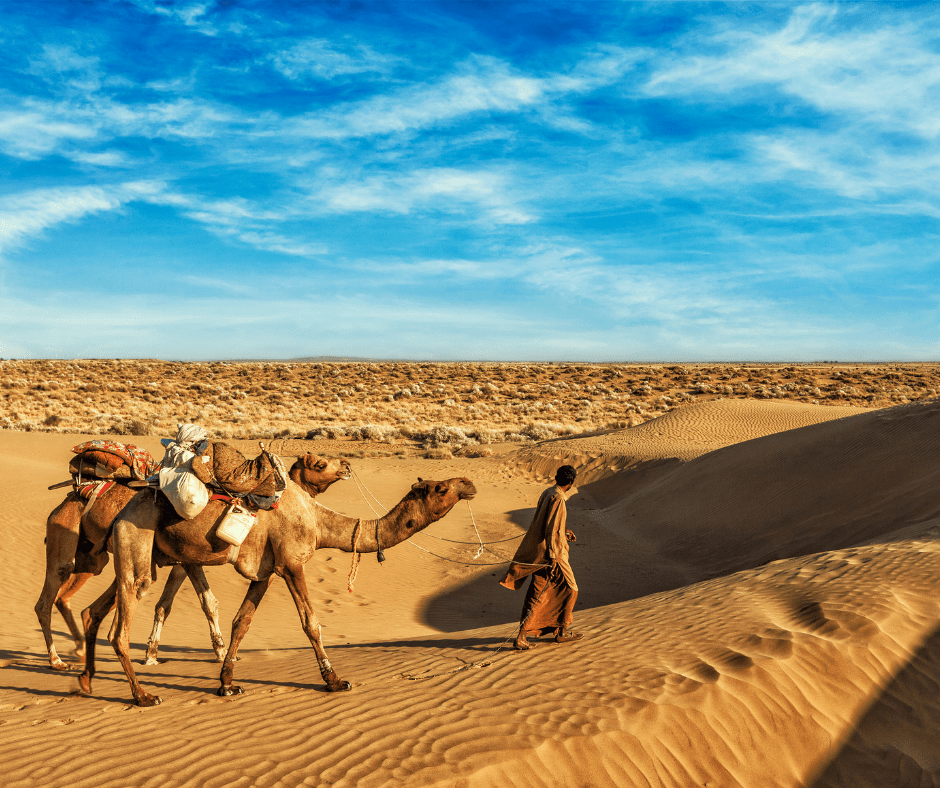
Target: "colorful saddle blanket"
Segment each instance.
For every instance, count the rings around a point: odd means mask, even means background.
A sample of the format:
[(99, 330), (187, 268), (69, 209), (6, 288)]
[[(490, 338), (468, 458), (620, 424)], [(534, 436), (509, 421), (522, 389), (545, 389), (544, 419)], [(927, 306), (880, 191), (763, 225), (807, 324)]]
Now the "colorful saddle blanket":
[(148, 451), (132, 444), (125, 444), (109, 440), (93, 440), (75, 446), (71, 450), (77, 455), (69, 462), (69, 469), (72, 475), (84, 478), (111, 479), (125, 478), (142, 480), (155, 472), (158, 466)]

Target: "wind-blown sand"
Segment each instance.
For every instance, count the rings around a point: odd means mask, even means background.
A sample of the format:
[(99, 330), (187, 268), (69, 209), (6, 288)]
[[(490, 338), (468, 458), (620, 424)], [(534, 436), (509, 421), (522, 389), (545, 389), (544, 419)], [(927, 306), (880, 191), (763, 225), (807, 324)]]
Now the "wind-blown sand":
[[(563, 647), (546, 641), (526, 654), (507, 650), (523, 597), (495, 584), (505, 565), (473, 567), (439, 560), (405, 543), (389, 550), (384, 565), (365, 555), (353, 595), (345, 590), (350, 555), (324, 549), (307, 564), (308, 584), (333, 666), (356, 687), (351, 693), (327, 695), (283, 582), (275, 581), (243, 642), (235, 677), (248, 694), (222, 700), (204, 618), (187, 583), (163, 631), (161, 666), (134, 664), (145, 688), (164, 697), (161, 707), (136, 709), (118, 661), (102, 639), (93, 696), (75, 696), (76, 676), (50, 671), (33, 607), (42, 585), (44, 519), (63, 496), (45, 487), (66, 478), (70, 447), (88, 436), (1, 432), (0, 451), (3, 616), (0, 620), (0, 742), (5, 756), (0, 785), (11, 786), (439, 785), (444, 786), (928, 786), (940, 784), (940, 597), (940, 401), (881, 410), (749, 401), (715, 401), (688, 406), (637, 427), (597, 437), (544, 443), (525, 453), (441, 461), (410, 458), (353, 460), (353, 468), (384, 506), (393, 505), (417, 478), (471, 477), (479, 490), (471, 511), (486, 541), (522, 534), (549, 471), (566, 457), (585, 469), (581, 491), (569, 504), (569, 525), (579, 534), (571, 559), (581, 587), (575, 625), (587, 638)], [(473, 562), (477, 548), (432, 539), (474, 540), (469, 508), (462, 503), (414, 542), (449, 558)], [(226, 622), (231, 620), (248, 585), (229, 566), (206, 570)], [(338, 483), (321, 497), (323, 504), (355, 516), (373, 516), (352, 481)], [(168, 570), (139, 607), (131, 634), (138, 662), (150, 630), (152, 609)], [(74, 608), (86, 606), (113, 578), (111, 564), (78, 595)], [(61, 617), (52, 621), (60, 653), (67, 658), (69, 643)], [(158, 454), (157, 438), (128, 438)], [(510, 557), (516, 541), (492, 547)], [(500, 561), (487, 552), (477, 562)]]

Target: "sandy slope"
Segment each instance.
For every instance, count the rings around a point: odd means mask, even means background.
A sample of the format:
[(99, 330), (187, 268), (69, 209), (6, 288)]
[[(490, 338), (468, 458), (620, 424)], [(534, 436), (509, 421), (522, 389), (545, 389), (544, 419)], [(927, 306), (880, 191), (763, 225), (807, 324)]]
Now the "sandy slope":
[[(5, 500), (0, 591), (8, 601), (0, 626), (0, 737), (6, 755), (1, 784), (11, 786), (384, 785), (655, 786), (940, 785), (940, 636), (940, 600), (934, 591), (940, 560), (940, 403), (911, 405), (820, 423), (811, 415), (795, 424), (793, 406), (768, 403), (744, 426), (719, 401), (668, 439), (696, 447), (716, 441), (726, 447), (685, 462), (646, 463), (629, 469), (584, 486), (568, 517), (580, 537), (571, 558), (582, 589), (576, 622), (589, 637), (569, 647), (545, 643), (525, 655), (498, 649), (512, 632), (521, 597), (495, 585), (496, 567), (471, 568), (430, 558), (408, 544), (395, 547), (382, 567), (367, 558), (352, 596), (344, 591), (349, 556), (328, 550), (308, 564), (308, 581), (332, 660), (340, 675), (358, 684), (351, 694), (326, 695), (283, 584), (276, 583), (257, 614), (235, 675), (250, 693), (234, 700), (214, 696), (218, 673), (195, 597), (185, 586), (164, 632), (164, 665), (137, 668), (146, 686), (164, 696), (162, 707), (134, 708), (120, 667), (104, 643), (93, 697), (74, 696), (75, 677), (49, 672), (32, 608), (41, 586), (43, 519), (61, 497), (44, 487), (63, 478), (71, 437), (0, 432), (0, 488)], [(519, 534), (541, 487), (496, 458), (447, 461), (362, 459), (353, 465), (374, 495), (388, 506), (417, 478), (469, 475), (480, 489), (472, 513), (486, 539)], [(227, 619), (233, 615), (247, 584), (227, 567), (207, 572)], [(371, 514), (351, 481), (327, 491), (322, 502), (354, 515)], [(441, 537), (472, 540), (469, 510), (462, 505), (429, 531)], [(665, 441), (633, 429), (607, 442), (647, 441), (646, 461), (666, 458)], [(471, 560), (477, 550), (420, 536), (414, 541), (447, 557)], [(149, 631), (150, 596), (141, 604), (133, 635), (138, 656)], [(57, 639), (66, 645), (61, 619), (54, 618)], [(79, 595), (79, 608), (95, 595), (90, 588)], [(403, 679), (401, 673), (428, 675), (421, 682)], [(511, 555), (513, 541), (493, 549)], [(93, 584), (106, 585), (109, 568)]]
[(682, 406), (662, 416), (629, 429), (608, 432), (591, 437), (548, 440), (521, 452), (508, 465), (550, 480), (559, 461), (567, 461), (579, 468), (579, 484), (595, 481), (618, 471), (641, 464), (676, 459), (687, 461), (729, 445), (784, 431), (867, 412), (866, 408), (846, 406), (830, 406), (748, 399), (721, 399)]

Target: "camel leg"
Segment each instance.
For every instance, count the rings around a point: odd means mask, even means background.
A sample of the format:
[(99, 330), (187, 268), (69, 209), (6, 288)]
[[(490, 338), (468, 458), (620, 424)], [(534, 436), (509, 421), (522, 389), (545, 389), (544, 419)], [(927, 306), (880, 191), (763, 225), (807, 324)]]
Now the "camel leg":
[[(159, 697), (151, 695), (143, 690), (136, 676), (129, 653), (129, 631), (138, 600), (144, 595), (152, 582), (152, 555), (154, 534), (161, 513), (150, 491), (142, 491), (133, 498), (122, 511), (114, 524), (112, 537), (115, 569), (115, 597), (116, 617), (112, 630), (111, 642), (128, 679), (134, 699), (138, 706), (152, 706), (162, 702)], [(81, 684), (83, 690), (90, 691), (91, 678), (94, 672), (94, 663), (86, 656), (86, 667)], [(86, 639), (90, 630), (86, 626)]]
[(71, 599), (94, 574), (90, 572), (73, 573), (60, 589), (55, 601), (55, 606), (63, 618), (75, 642), (75, 653), (78, 657), (83, 655), (85, 642), (83, 629), (79, 627), (75, 619), (70, 606)]
[(303, 564), (283, 568), (283, 575), (299, 613), (302, 627), (315, 651), (321, 675), (327, 685), (327, 690), (331, 692), (351, 690), (352, 686), (349, 682), (340, 680), (334, 671), (326, 655), (321, 642), (321, 626), (312, 608), (308, 594)]
[(104, 593), (88, 607), (81, 612), (84, 627), (86, 652), (85, 661), (85, 669), (78, 679), (82, 693), (91, 694), (91, 682), (95, 672), (95, 655), (98, 630), (105, 617), (113, 610), (115, 604), (117, 583), (115, 579)]
[(83, 655), (85, 642), (83, 633), (77, 625), (69, 605), (70, 599), (93, 574), (89, 573), (70, 575), (63, 581), (60, 571), (53, 570), (47, 572), (41, 595), (34, 608), (38, 618), (49, 656), (51, 668), (58, 670), (69, 670), (70, 666), (58, 656), (51, 634), (51, 616), (53, 605), (58, 608), (69, 629), (75, 644), (75, 653), (79, 656)]
[(232, 684), (234, 669), (234, 662), (237, 657), (237, 651), (241, 641), (247, 632), (255, 612), (270, 584), (274, 576), (270, 574), (267, 578), (251, 582), (244, 600), (233, 622), (229, 649), (225, 657), (220, 675), (220, 687), (217, 691), (218, 696), (229, 696), (243, 693), (243, 689)]
[(156, 605), (155, 609), (153, 627), (148, 643), (145, 661), (145, 665), (155, 665), (159, 664), (157, 657), (160, 637), (165, 620), (170, 614), (173, 601), (187, 575), (186, 570), (180, 565), (174, 565), (166, 582), (163, 592)]
[(210, 589), (203, 567), (196, 565), (185, 565), (184, 568), (196, 592), (209, 625), (211, 642), (216, 655), (216, 662), (222, 662), (227, 654), (219, 623), (219, 602)]
[(193, 565), (174, 565), (161, 596), (155, 608), (154, 622), (152, 631), (148, 644), (145, 665), (158, 665), (158, 649), (163, 625), (171, 610), (173, 601), (187, 575), (196, 591), (210, 628), (210, 637), (218, 662), (222, 662), (226, 652), (224, 641), (219, 624), (219, 609), (218, 602), (211, 590), (201, 566)]
[[(43, 588), (34, 608), (44, 637), (51, 667), (57, 670), (68, 670), (70, 666), (58, 656), (52, 638), (51, 627), (52, 607), (56, 605), (63, 586), (70, 578), (74, 569), (74, 556), (77, 548), (81, 507), (77, 501), (67, 498), (49, 514), (46, 527), (46, 571)], [(80, 650), (84, 642), (65, 599), (63, 615), (75, 641), (76, 651)], [(81, 582), (72, 590), (76, 592)]]

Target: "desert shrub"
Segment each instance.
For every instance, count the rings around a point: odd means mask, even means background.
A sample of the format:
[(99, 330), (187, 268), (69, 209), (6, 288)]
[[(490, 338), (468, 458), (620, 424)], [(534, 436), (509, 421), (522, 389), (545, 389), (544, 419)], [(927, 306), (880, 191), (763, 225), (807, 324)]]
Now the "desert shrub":
[(481, 444), (486, 444), (502, 442), (506, 439), (505, 438), (503, 431), (487, 428), (478, 428), (470, 434)]
[(476, 445), (478, 446), (469, 446), (459, 452), (460, 456), (470, 458), (478, 458), (492, 456), (494, 451), (489, 447)]
[(395, 427), (370, 424), (362, 426), (352, 427), (348, 429), (347, 435), (352, 440), (388, 443), (392, 443), (397, 439), (399, 432)]
[(335, 439), (346, 436), (347, 432), (346, 427), (339, 425), (325, 425), (308, 431), (306, 434), (306, 439), (324, 438), (329, 439)]
[(55, 414), (51, 414), (47, 416), (43, 422), (44, 425), (48, 427), (55, 427), (60, 425), (64, 421), (61, 417)]
[(128, 422), (127, 429), (130, 435), (139, 436), (147, 436), (153, 434), (153, 429), (154, 425), (152, 420), (132, 419)]
[(424, 436), (424, 440), (426, 448), (442, 446), (446, 446), (457, 448), (476, 441), (471, 438), (460, 428), (448, 426), (437, 426)]
[(428, 447), (424, 453), (424, 458), (429, 459), (453, 459), (453, 453), (449, 448), (443, 447)]
[(521, 431), (521, 434), (537, 441), (546, 440), (555, 437), (557, 433), (547, 424), (539, 422), (526, 424)]

